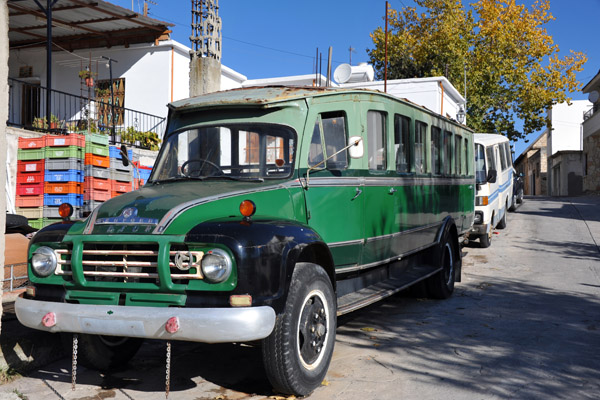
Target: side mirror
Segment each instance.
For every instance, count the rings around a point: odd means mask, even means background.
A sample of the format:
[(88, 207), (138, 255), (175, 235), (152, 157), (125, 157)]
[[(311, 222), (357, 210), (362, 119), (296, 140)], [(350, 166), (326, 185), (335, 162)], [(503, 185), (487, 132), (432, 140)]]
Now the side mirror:
[(127, 148), (125, 144), (122, 144), (120, 150), (121, 159), (123, 166), (127, 167), (129, 164), (129, 160), (127, 152)]
[(354, 159), (357, 159), (363, 157), (364, 153), (364, 149), (363, 140), (361, 136), (352, 136), (349, 140), (349, 149), (348, 147), (350, 157)]
[(492, 169), (488, 171), (488, 175), (487, 176), (486, 181), (490, 183), (495, 183), (497, 178), (497, 171), (494, 169)]

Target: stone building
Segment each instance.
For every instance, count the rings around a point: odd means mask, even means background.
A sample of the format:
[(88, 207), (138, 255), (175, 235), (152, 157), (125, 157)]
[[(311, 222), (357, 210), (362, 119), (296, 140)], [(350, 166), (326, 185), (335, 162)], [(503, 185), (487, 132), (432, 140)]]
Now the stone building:
[(589, 93), (589, 101), (593, 103), (593, 107), (584, 114), (583, 130), (582, 134), (583, 138), (583, 160), (584, 164), (583, 189), (587, 192), (600, 192), (600, 70), (589, 83), (585, 85), (583, 89), (583, 93)]
[(514, 167), (517, 173), (523, 174), (524, 180), (524, 195), (547, 195), (547, 150), (548, 130), (546, 130), (514, 161)]

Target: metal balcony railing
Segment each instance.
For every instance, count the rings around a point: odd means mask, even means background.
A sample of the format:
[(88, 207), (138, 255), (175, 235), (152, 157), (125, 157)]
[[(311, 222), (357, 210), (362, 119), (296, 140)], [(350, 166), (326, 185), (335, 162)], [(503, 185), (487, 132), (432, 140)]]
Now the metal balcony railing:
[(600, 107), (600, 103), (595, 103), (592, 108), (588, 110), (583, 113), (583, 120), (585, 121), (592, 117), (594, 113), (598, 112), (598, 110)]
[(162, 140), (165, 128), (165, 119), (166, 118), (110, 104), (110, 95), (107, 101), (100, 101), (94, 98), (79, 96), (56, 90), (51, 90), (51, 114), (49, 119), (46, 113), (46, 94), (47, 88), (15, 79), (9, 77), (9, 113), (7, 125), (49, 133), (61, 134), (81, 132), (104, 133), (110, 135), (110, 140), (112, 144), (123, 142), (142, 148), (148, 148), (158, 140)]

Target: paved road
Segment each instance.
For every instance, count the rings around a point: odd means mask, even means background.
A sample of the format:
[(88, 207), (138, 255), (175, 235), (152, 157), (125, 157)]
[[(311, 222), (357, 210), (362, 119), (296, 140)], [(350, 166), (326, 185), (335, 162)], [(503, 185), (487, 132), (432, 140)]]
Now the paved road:
[[(444, 302), (399, 295), (340, 320), (334, 357), (325, 382), (308, 398), (312, 400), (419, 399), (545, 399), (550, 398), (597, 399), (600, 392), (600, 246), (600, 196), (567, 199), (528, 199), (508, 220), (508, 227), (494, 234), (491, 248), (481, 249), (475, 244), (464, 248), (463, 282), (457, 286), (454, 297)], [(264, 380), (259, 349), (247, 346), (174, 343), (170, 399), (264, 399), (274, 395)], [(80, 367), (76, 392), (70, 390), (70, 359), (60, 360), (0, 388), (0, 392), (9, 393), (15, 390), (31, 399), (164, 399), (164, 342), (152, 342), (145, 345), (126, 370), (106, 376)]]

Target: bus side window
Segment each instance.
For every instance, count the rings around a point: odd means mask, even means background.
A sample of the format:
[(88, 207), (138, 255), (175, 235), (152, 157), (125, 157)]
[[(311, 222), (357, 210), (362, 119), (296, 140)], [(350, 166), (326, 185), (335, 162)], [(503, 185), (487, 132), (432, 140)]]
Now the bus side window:
[(394, 140), (396, 167), (396, 171), (399, 173), (406, 173), (410, 172), (411, 149), (410, 142), (410, 119), (402, 115), (396, 114), (394, 116)]
[(367, 111), (367, 127), (368, 149), (368, 158), (369, 170), (374, 171), (385, 171), (387, 167), (386, 162), (386, 149), (385, 126), (386, 117), (385, 113), (378, 111)]
[[(346, 146), (347, 141), (346, 134), (346, 119), (343, 112), (327, 112), (319, 115), (315, 123), (309, 154), (309, 166), (315, 166), (324, 159), (334, 154)], [(341, 170), (348, 168), (348, 158), (347, 151), (342, 151), (325, 162), (325, 167), (330, 170)], [(322, 145), (322, 136), (325, 146)]]
[(432, 126), (431, 129), (431, 149), (432, 165), (433, 173), (437, 175), (441, 174), (442, 170), (441, 165), (441, 132), (440, 128)]
[(458, 135), (455, 135), (455, 138), (454, 143), (455, 141), (454, 150), (454, 157), (455, 161), (454, 168), (454, 174), (459, 175), (463, 175), (464, 173), (462, 160), (461, 156), (462, 156), (461, 146), (462, 142), (462, 138)]
[(471, 175), (472, 171), (470, 170), (469, 155), (469, 142), (467, 138), (464, 138), (464, 155), (463, 159), (464, 165), (464, 171), (466, 175)]
[(415, 144), (414, 148), (415, 156), (415, 172), (418, 174), (422, 174), (427, 172), (427, 154), (426, 150), (427, 128), (427, 124), (420, 121), (415, 121)]
[(450, 175), (452, 172), (452, 133), (448, 131), (444, 131), (443, 142), (443, 175)]

